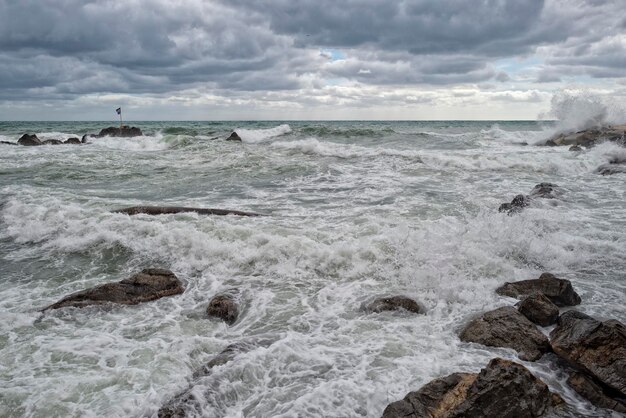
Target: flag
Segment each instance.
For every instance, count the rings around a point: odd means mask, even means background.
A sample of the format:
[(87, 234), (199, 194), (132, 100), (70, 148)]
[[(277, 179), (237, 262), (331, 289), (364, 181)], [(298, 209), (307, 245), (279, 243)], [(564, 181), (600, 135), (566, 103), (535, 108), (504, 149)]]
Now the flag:
[(119, 116), (121, 113), (121, 107), (116, 109), (116, 112)]

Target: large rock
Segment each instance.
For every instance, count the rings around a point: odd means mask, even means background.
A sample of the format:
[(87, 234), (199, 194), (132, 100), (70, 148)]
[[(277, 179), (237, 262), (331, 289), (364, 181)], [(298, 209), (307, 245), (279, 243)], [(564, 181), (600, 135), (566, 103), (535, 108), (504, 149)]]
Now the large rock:
[(115, 213), (123, 213), (129, 215), (145, 214), (150, 215), (175, 214), (188, 212), (192, 212), (204, 215), (228, 215), (247, 216), (252, 217), (261, 215), (257, 213), (233, 210), (202, 208), (179, 207), (167, 206), (135, 206), (133, 207), (125, 208), (111, 211)]
[(477, 374), (467, 373), (456, 373), (429, 383), (416, 392), (410, 392), (403, 400), (392, 403), (383, 412), (382, 418), (496, 418), (507, 417), (524, 418), (539, 417), (551, 411), (555, 406), (562, 405), (563, 401), (558, 395), (552, 394), (546, 384), (537, 378), (523, 366), (511, 361), (497, 358), (490, 361), (488, 365)]
[(513, 307), (505, 306), (485, 313), (481, 316), (473, 320), (462, 330), (460, 337), (462, 341), (482, 344), (488, 346), (510, 348), (518, 352), (521, 359), (533, 361), (539, 359), (542, 355), (550, 350), (550, 346), (547, 337), (537, 329), (535, 325)]
[(80, 144), (82, 143), (80, 139), (76, 137), (71, 137), (67, 139), (62, 143), (67, 144)]
[(615, 126), (601, 127), (596, 127), (576, 132), (562, 133), (556, 135), (547, 140), (545, 145), (554, 146), (573, 146), (577, 145), (586, 146), (592, 146), (596, 143), (603, 141), (623, 141), (626, 130), (626, 125), (613, 125)]
[(405, 296), (398, 295), (400, 296), (385, 297), (379, 298), (361, 308), (369, 312), (379, 313), (385, 311), (390, 311), (405, 310), (413, 313), (420, 314), (425, 313), (425, 309), (414, 300)]
[(101, 130), (98, 135), (93, 135), (93, 137), (99, 138), (107, 136), (112, 137), (135, 137), (143, 135), (142, 131), (136, 127), (123, 126), (121, 127), (108, 127)]
[(109, 283), (74, 293), (43, 309), (44, 310), (68, 307), (83, 307), (93, 305), (101, 305), (111, 303), (131, 305), (154, 300), (164, 297), (183, 293), (184, 287), (175, 274), (168, 270), (151, 268), (145, 269), (129, 278), (115, 283)]
[(594, 405), (601, 408), (610, 409), (626, 414), (626, 400), (613, 398), (610, 395), (606, 394), (604, 389), (589, 376), (583, 373), (577, 372), (573, 372), (568, 379), (567, 382), (577, 393)]
[(212, 298), (207, 307), (207, 314), (211, 317), (216, 317), (221, 319), (227, 323), (232, 325), (237, 319), (239, 312), (238, 306), (235, 299), (235, 295), (228, 293), (217, 295)]
[(19, 145), (28, 146), (35, 146), (42, 145), (43, 143), (35, 134), (31, 135), (27, 134), (24, 134), (19, 138), (17, 142)]
[(520, 313), (521, 313), (527, 318), (534, 323), (544, 327), (555, 324), (559, 316), (559, 308), (544, 295), (540, 293), (536, 293), (529, 296), (516, 305)]
[(495, 291), (500, 295), (521, 299), (536, 293), (542, 293), (547, 297), (556, 305), (561, 307), (577, 305), (581, 303), (581, 299), (572, 286), (570, 280), (556, 278), (552, 273), (544, 273), (537, 279), (526, 280), (515, 282), (507, 282)]
[(610, 320), (601, 322), (578, 311), (573, 310), (562, 314), (558, 321), (558, 325), (550, 334), (552, 348), (556, 354), (568, 361), (572, 365), (587, 372), (619, 397), (626, 398), (626, 326), (617, 320)]
[(230, 136), (227, 138), (225, 139), (228, 141), (242, 141), (242, 140), (236, 132), (232, 132)]

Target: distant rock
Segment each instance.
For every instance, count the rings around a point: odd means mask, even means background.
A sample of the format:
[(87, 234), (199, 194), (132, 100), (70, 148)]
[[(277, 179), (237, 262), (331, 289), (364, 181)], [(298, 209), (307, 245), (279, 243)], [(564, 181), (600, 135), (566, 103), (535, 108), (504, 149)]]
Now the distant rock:
[(233, 210), (202, 208), (179, 207), (169, 206), (136, 206), (132, 207), (111, 211), (115, 213), (123, 213), (129, 215), (145, 214), (150, 215), (175, 214), (179, 213), (192, 212), (204, 215), (232, 215), (254, 217), (263, 215), (256, 213)]
[(558, 395), (551, 393), (546, 384), (536, 377), (522, 365), (505, 359), (495, 358), (478, 373), (457, 373), (430, 382), (417, 391), (408, 393), (403, 400), (389, 404), (383, 412), (382, 418), (497, 418), (506, 417), (525, 418), (538, 417), (551, 412), (556, 407), (563, 406), (564, 402)]
[(515, 282), (508, 282), (496, 289), (496, 293), (500, 295), (521, 299), (536, 293), (542, 293), (556, 305), (561, 307), (568, 306), (574, 306), (581, 303), (581, 299), (572, 286), (570, 280), (556, 278), (552, 273), (544, 273), (537, 279), (526, 280)]
[(67, 139), (62, 143), (67, 144), (81, 144), (81, 140), (80, 139), (75, 137), (72, 137)]
[(421, 314), (425, 313), (425, 309), (413, 299), (399, 295), (400, 296), (386, 297), (379, 298), (361, 308), (369, 312), (379, 313), (385, 311), (390, 311), (405, 310), (417, 314)]
[(233, 131), (230, 136), (225, 140), (229, 141), (242, 141), (242, 140), (237, 133)]
[(506, 212), (510, 215), (519, 212), (526, 207), (530, 206), (534, 199), (539, 198), (547, 198), (551, 199), (560, 196), (562, 192), (561, 188), (556, 184), (544, 182), (536, 185), (531, 191), (529, 195), (524, 195), (522, 194), (516, 195), (510, 203), (504, 203), (499, 206), (499, 212)]
[(55, 139), (47, 139), (49, 140), (44, 140), (43, 143), (45, 145), (59, 145), (63, 144), (63, 141)]
[(13, 145), (18, 145), (17, 143), (8, 141), (0, 141), (0, 144)]
[(121, 127), (108, 127), (103, 129), (96, 135), (90, 135), (96, 138), (107, 137), (105, 136), (114, 137), (135, 137), (143, 135), (142, 131), (136, 127), (123, 126)]
[(532, 322), (543, 327), (549, 326), (555, 323), (559, 316), (559, 308), (549, 299), (544, 295), (540, 293), (536, 293), (529, 296), (516, 305), (519, 312)]
[(31, 135), (27, 134), (24, 134), (19, 138), (17, 142), (19, 145), (28, 146), (34, 146), (43, 145), (43, 143), (35, 134)]
[(239, 313), (238, 305), (235, 300), (235, 295), (228, 293), (216, 295), (210, 301), (206, 311), (209, 316), (219, 318), (231, 325), (236, 321)]
[(485, 313), (481, 316), (473, 320), (462, 330), (460, 337), (462, 341), (482, 344), (488, 346), (510, 348), (518, 352), (521, 360), (537, 361), (542, 355), (550, 350), (550, 346), (547, 337), (536, 328), (536, 326), (514, 308), (506, 306)]
[(127, 279), (114, 283), (109, 283), (74, 293), (43, 309), (43, 311), (50, 309), (56, 309), (66, 307), (83, 307), (93, 305), (101, 305), (111, 303), (131, 305), (154, 300), (164, 297), (183, 293), (184, 287), (175, 274), (168, 270), (151, 268), (143, 270)]
[(563, 133), (558, 134), (545, 141), (545, 145), (552, 146), (573, 146), (577, 145), (582, 146), (592, 146), (596, 143), (603, 141), (623, 141), (626, 131), (626, 125), (613, 125), (615, 126), (602, 127), (598, 127), (575, 132)]
[(626, 399), (626, 326), (617, 320), (609, 320), (601, 322), (587, 315), (575, 310), (571, 310), (562, 314), (558, 321), (558, 325), (550, 334), (552, 348), (556, 354), (563, 358), (575, 367), (580, 369), (589, 374), (615, 394), (619, 398)]
[(571, 387), (581, 396), (597, 407), (614, 410), (623, 414), (626, 414), (626, 400), (617, 398), (613, 398), (605, 393), (605, 390), (591, 377), (583, 373), (577, 372), (573, 372), (567, 380), (568, 385)]

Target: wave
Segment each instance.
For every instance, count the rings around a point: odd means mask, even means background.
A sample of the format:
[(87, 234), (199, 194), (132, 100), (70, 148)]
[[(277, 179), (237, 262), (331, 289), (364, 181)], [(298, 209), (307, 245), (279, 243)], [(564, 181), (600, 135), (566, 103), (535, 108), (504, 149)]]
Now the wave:
[(260, 129), (245, 129), (239, 128), (234, 130), (239, 136), (242, 140), (242, 142), (249, 143), (256, 143), (260, 142), (283, 135), (290, 133), (292, 130), (290, 126), (286, 124), (283, 124), (272, 128)]
[(346, 138), (357, 137), (381, 137), (386, 135), (395, 133), (394, 129), (388, 128), (379, 129), (365, 128), (358, 128), (352, 127), (346, 128), (323, 126), (306, 126), (298, 130), (301, 133), (312, 136), (319, 137), (342, 137)]
[(139, 151), (160, 151), (176, 147), (187, 144), (191, 141), (189, 137), (182, 135), (165, 135), (158, 133), (153, 136), (142, 136), (130, 138), (117, 138), (113, 137), (93, 138), (89, 138), (89, 144), (104, 148), (116, 150)]
[(305, 154), (314, 155), (318, 155), (326, 157), (334, 157), (347, 159), (351, 158), (368, 157), (376, 157), (381, 155), (388, 156), (396, 156), (421, 161), (419, 153), (415, 151), (380, 148), (370, 148), (354, 145), (340, 144), (331, 142), (321, 141), (315, 138), (311, 138), (302, 140), (273, 142), (272, 147), (281, 149), (299, 151)]

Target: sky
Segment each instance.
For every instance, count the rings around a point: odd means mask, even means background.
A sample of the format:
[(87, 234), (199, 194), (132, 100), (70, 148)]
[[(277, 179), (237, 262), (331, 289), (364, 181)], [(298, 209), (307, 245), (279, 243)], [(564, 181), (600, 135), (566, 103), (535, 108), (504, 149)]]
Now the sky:
[(578, 95), (598, 97), (605, 102), (626, 103), (626, 0), (138, 0), (0, 0), (0, 120), (115, 120), (115, 109), (121, 106), (128, 120), (299, 120), (347, 119), (402, 120), (479, 119), (485, 120), (555, 118), (555, 101)]

